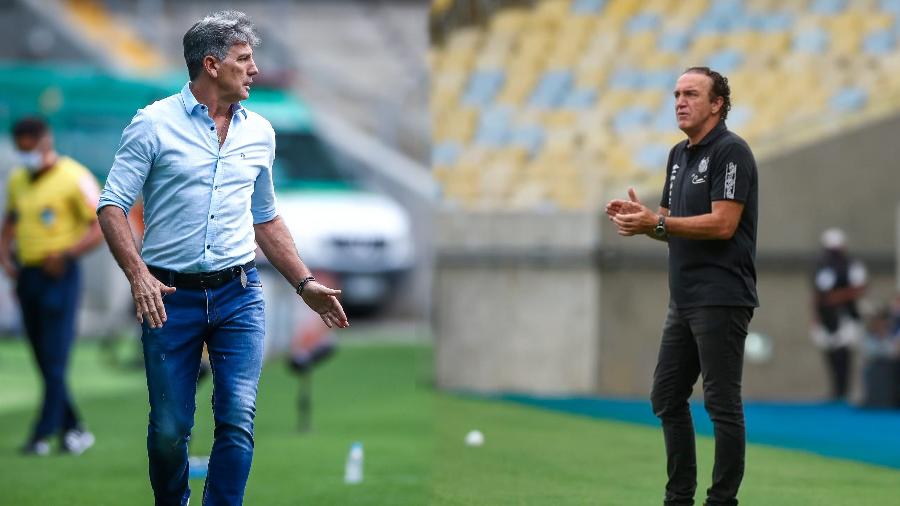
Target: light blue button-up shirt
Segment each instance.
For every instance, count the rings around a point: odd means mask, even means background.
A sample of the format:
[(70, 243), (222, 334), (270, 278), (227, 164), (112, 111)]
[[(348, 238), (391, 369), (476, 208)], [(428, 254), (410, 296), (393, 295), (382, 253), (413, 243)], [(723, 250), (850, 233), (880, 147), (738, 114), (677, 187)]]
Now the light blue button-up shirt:
[(225, 143), (219, 148), (216, 129), (205, 105), (199, 104), (187, 83), (180, 93), (154, 103), (139, 111), (123, 132), (121, 143), (100, 198), (98, 209), (108, 205), (118, 206), (127, 214), (139, 194), (143, 191), (145, 233), (141, 255), (146, 264), (181, 272), (208, 272), (246, 263), (254, 258), (256, 246), (253, 224), (268, 222), (277, 216), (271, 169), (275, 154), (275, 133), (267, 120), (237, 104), (233, 108), (233, 115)]

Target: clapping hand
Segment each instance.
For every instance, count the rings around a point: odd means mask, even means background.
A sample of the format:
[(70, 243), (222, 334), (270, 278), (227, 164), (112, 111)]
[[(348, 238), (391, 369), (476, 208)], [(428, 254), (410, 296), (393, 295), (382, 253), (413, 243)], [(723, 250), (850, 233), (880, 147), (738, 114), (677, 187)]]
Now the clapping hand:
[(653, 230), (658, 221), (658, 216), (640, 202), (633, 188), (628, 189), (629, 200), (625, 200), (615, 199), (609, 202), (606, 207), (606, 212), (610, 221), (616, 225), (618, 234), (624, 236), (631, 236), (641, 234), (645, 234)]

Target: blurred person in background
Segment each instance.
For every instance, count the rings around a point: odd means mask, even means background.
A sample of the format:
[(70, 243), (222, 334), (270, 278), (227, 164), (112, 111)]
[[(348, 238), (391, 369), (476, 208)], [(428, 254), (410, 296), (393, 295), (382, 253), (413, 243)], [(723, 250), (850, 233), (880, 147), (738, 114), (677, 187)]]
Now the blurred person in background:
[(746, 142), (726, 128), (725, 120), (731, 105), (727, 78), (707, 67), (692, 67), (679, 77), (674, 91), (676, 120), (688, 139), (672, 147), (667, 164), (668, 174), (658, 211), (654, 212), (640, 202), (631, 188), (628, 200), (613, 200), (606, 207), (607, 214), (622, 236), (644, 235), (668, 242), (670, 303), (661, 341), (651, 397), (653, 409), (662, 422), (667, 456), (668, 479), (664, 503), (668, 505), (693, 505), (696, 486), (696, 455), (694, 430), (688, 401), (698, 376), (702, 375), (705, 406), (713, 423), (715, 438), (715, 463), (705, 505), (736, 505), (745, 465), (745, 429), (741, 389), (744, 343), (754, 310), (758, 305), (755, 262), (758, 196), (756, 160)]
[(816, 264), (813, 279), (813, 301), (814, 309), (811, 336), (815, 344), (823, 350), (831, 382), (831, 396), (833, 400), (845, 400), (848, 394), (851, 375), (852, 348), (861, 338), (864, 330), (858, 306), (858, 302), (864, 294), (867, 280), (867, 272), (863, 263), (849, 256), (846, 251), (846, 237), (843, 231), (837, 228), (828, 228), (821, 235), (822, 252)]
[(890, 307), (885, 306), (872, 315), (868, 325), (862, 348), (865, 358), (864, 373), (863, 373), (865, 392), (863, 405), (869, 407), (900, 407), (900, 333), (895, 331), (892, 311)]
[[(256, 244), (307, 305), (330, 327), (348, 327), (347, 319), (336, 297), (340, 292), (318, 283), (301, 260), (289, 231), (276, 211), (272, 172), (276, 138), (270, 122), (240, 105), (249, 96), (251, 83), (258, 72), (251, 49), (260, 42), (247, 15), (236, 11), (221, 11), (202, 18), (184, 34), (183, 47), (190, 80), (178, 93), (141, 109), (126, 128), (97, 209), (109, 248), (129, 280), (141, 327), (150, 406), (148, 437), (149, 476), (157, 505), (186, 505), (190, 497), (187, 443), (193, 426), (197, 381), (203, 345), (207, 344), (213, 375), (214, 438), (203, 495), (204, 505), (241, 505), (253, 455), (255, 405), (263, 354), (265, 315), (262, 287), (254, 259)], [(140, 193), (144, 193), (144, 241), (139, 255), (126, 216)]]
[(67, 367), (76, 332), (76, 319), (81, 293), (81, 283), (78, 259), (102, 242), (101, 231), (94, 212), (99, 198), (99, 185), (89, 170), (74, 160), (57, 154), (49, 126), (40, 118), (23, 118), (13, 125), (12, 134), (18, 158), (18, 167), (11, 172), (8, 182), (6, 211), (0, 235), (0, 264), (8, 276), (16, 281), (16, 292), (20, 303), (25, 331), (43, 380), (44, 394), (41, 410), (30, 437), (22, 449), (23, 453), (42, 456), (49, 454), (51, 437), (59, 434), (62, 451), (78, 455), (94, 444), (94, 436), (84, 428), (66, 382)]

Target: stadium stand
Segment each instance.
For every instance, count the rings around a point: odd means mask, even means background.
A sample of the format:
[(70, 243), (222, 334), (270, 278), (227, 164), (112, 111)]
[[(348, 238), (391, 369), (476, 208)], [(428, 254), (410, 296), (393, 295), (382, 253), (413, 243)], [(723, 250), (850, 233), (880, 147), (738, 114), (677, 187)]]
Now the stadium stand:
[(63, 11), (79, 29), (93, 44), (102, 46), (112, 53), (117, 61), (125, 63), (130, 70), (146, 74), (156, 73), (164, 62), (162, 55), (152, 45), (145, 42), (135, 31), (131, 29), (131, 25), (113, 15), (99, 2), (95, 0), (66, 0), (62, 3)]
[(315, 104), (318, 110), (333, 113), (348, 120), (385, 143), (421, 161), (428, 160), (430, 141), (427, 115), (426, 6), (423, 2), (395, 1), (377, 3), (344, 1), (218, 1), (202, 0), (190, 2), (159, 0), (155, 9), (143, 8), (144, 2), (107, 0), (107, 8), (159, 48), (169, 66), (181, 71), (183, 63), (181, 38), (188, 27), (185, 22), (218, 10), (232, 8), (247, 12), (254, 20), (264, 42), (257, 50), (260, 83), (293, 89)]
[(439, 33), (431, 55), (433, 70), (432, 110), (434, 125), (433, 167), (448, 206), (471, 210), (594, 209), (610, 194), (623, 194), (626, 185), (637, 185), (639, 194), (658, 195), (664, 176), (664, 167), (670, 146), (683, 138), (675, 125), (671, 90), (683, 68), (706, 64), (726, 74), (732, 83), (734, 107), (728, 118), (729, 126), (748, 140), (762, 156), (833, 133), (844, 126), (895, 112), (900, 106), (900, 51), (898, 47), (900, 0), (814, 0), (783, 3), (772, 0), (648, 0), (541, 0), (534, 2), (473, 1), (439, 2), (431, 16), (469, 20)]
[(428, 77), (426, 28), (428, 7), (422, 0), (394, 0), (374, 3), (344, 0), (299, 2), (254, 0), (238, 1), (116, 0), (9, 0), (0, 21), (0, 27), (10, 34), (11, 46), (0, 49), (3, 58), (58, 59), (62, 55), (73, 61), (90, 60), (118, 74), (152, 77), (184, 74), (182, 38), (190, 23), (206, 14), (222, 9), (239, 9), (251, 15), (264, 42), (254, 55), (261, 70), (256, 84), (293, 90), (315, 105), (319, 111), (338, 116), (418, 161), (427, 161), (430, 151), (430, 122), (427, 115)]

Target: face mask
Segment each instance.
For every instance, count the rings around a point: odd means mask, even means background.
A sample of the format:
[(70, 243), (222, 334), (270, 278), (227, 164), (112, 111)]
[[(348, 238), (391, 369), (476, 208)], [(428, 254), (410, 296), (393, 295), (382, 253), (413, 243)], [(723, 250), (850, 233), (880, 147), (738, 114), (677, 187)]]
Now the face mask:
[(19, 163), (32, 173), (39, 171), (43, 166), (43, 153), (38, 150), (34, 150), (32, 151), (17, 151), (17, 155)]

